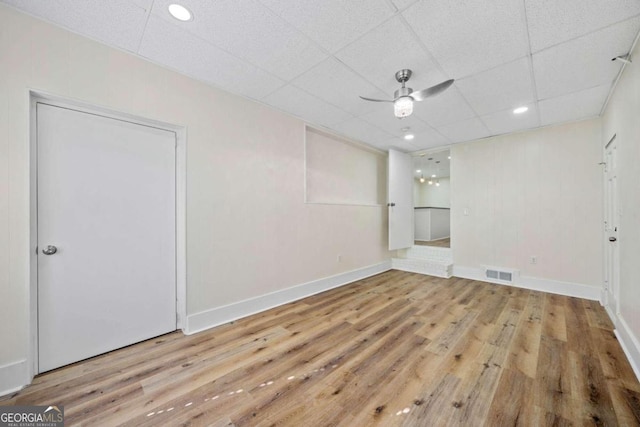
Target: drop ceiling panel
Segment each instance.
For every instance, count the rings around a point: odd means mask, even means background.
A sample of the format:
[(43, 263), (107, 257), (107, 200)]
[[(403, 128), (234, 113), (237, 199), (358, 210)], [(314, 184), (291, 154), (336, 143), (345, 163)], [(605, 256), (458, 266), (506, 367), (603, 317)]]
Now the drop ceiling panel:
[(144, 57), (195, 78), (212, 84), (218, 87), (258, 99), (272, 92), (285, 83), (281, 80), (233, 56), (197, 37), (156, 16), (151, 14), (139, 52)]
[(391, 0), (394, 5), (398, 10), (402, 10), (417, 2), (419, 0)]
[(612, 84), (621, 67), (621, 63), (610, 61), (613, 57), (627, 53), (638, 31), (640, 18), (635, 18), (548, 49), (533, 55), (533, 65), (539, 99), (550, 98), (600, 85)]
[(415, 115), (432, 126), (436, 127), (471, 118), (476, 115), (467, 102), (462, 96), (457, 88), (457, 82), (453, 86), (444, 92), (433, 97), (428, 98), (415, 106), (414, 111)]
[(456, 85), (462, 94), (478, 114), (483, 115), (527, 104), (535, 100), (529, 61), (527, 56), (512, 62), (457, 81)]
[(450, 141), (454, 143), (473, 140), (483, 138), (490, 135), (489, 131), (480, 119), (475, 118), (439, 127), (436, 129), (442, 134), (447, 137)]
[[(268, 103), (310, 122), (388, 150), (391, 144), (405, 150), (477, 139), (493, 134), (536, 126), (535, 120), (542, 118), (542, 125), (590, 117), (599, 112), (622, 65), (609, 59), (627, 53), (640, 28), (640, 0), (504, 0), (482, 1), (456, 0), (179, 0), (194, 12), (194, 20), (182, 23), (169, 16), (167, 7), (171, 0), (0, 0), (7, 4), (104, 43), (133, 52), (152, 61), (225, 90)], [(414, 73), (408, 85), (416, 91), (453, 77), (457, 80), (453, 87), (438, 96), (416, 103), (412, 117), (401, 121), (393, 116), (393, 104), (369, 103), (357, 97), (390, 98), (399, 85), (393, 77), (400, 68), (411, 68)], [(540, 110), (523, 118), (510, 115), (510, 109), (525, 102)], [(412, 143), (402, 140), (402, 127), (410, 126), (417, 137)]]
[(445, 76), (416, 39), (414, 35), (400, 17), (395, 17), (381, 25), (346, 47), (335, 55), (339, 59), (386, 93), (386, 98), (391, 99), (395, 90), (401, 86), (395, 79), (395, 73), (399, 70), (405, 68), (411, 69), (413, 73), (407, 85), (415, 90), (423, 89), (446, 80)]
[(443, 135), (434, 129), (430, 128), (415, 133), (415, 138), (412, 140), (410, 142), (419, 149), (425, 149), (449, 144), (450, 141)]
[(31, 0), (3, 0), (3, 2), (25, 11), (31, 14), (45, 19), (83, 35), (123, 49), (136, 52), (144, 30), (148, 12), (144, 8), (129, 0), (85, 0), (81, 1), (67, 0), (47, 0), (43, 1)]
[(523, 114), (514, 114), (512, 109), (505, 110), (482, 116), (481, 119), (490, 130), (492, 135), (504, 134), (506, 133), (531, 129), (540, 126), (535, 104), (526, 105), (530, 109)]
[(410, 142), (404, 140), (400, 138), (394, 138), (385, 142), (384, 146), (388, 149), (393, 149), (408, 153), (419, 150), (417, 146)]
[(274, 0), (259, 0), (263, 4), (329, 51), (333, 53), (345, 46), (392, 16), (395, 11), (385, 0), (352, 0), (346, 1), (338, 0), (308, 1)]
[(404, 11), (403, 15), (450, 78), (458, 79), (514, 60), (528, 54), (528, 45), (526, 41), (526, 31), (521, 2), (510, 0), (476, 1), (454, 0), (445, 1), (433, 0), (427, 0), (417, 3)]
[(357, 95), (375, 98), (384, 98), (388, 96), (334, 58), (329, 58), (291, 82), (296, 86), (308, 92), (329, 103), (339, 107), (356, 115), (365, 113), (375, 109), (376, 103), (364, 101)]
[[(406, 132), (401, 129), (406, 128), (410, 128), (409, 133), (417, 133), (429, 129), (429, 125), (420, 119), (414, 114), (408, 117), (401, 119), (394, 116), (393, 109), (393, 104), (389, 103), (371, 103), (376, 109), (366, 114), (360, 116), (360, 118), (394, 136), (398, 137), (403, 136)], [(414, 110), (419, 107), (418, 103), (414, 103)]]
[(154, 0), (129, 0), (133, 3), (142, 8), (143, 8), (148, 11), (151, 9), (152, 5)]
[(168, 6), (175, 0), (162, 0), (154, 2), (153, 13), (163, 18), (174, 22), (182, 28), (210, 42), (233, 55), (245, 60), (285, 80), (290, 80), (325, 59), (328, 55), (308, 38), (255, 0), (219, 0), (208, 2), (191, 0), (182, 2), (194, 13), (194, 20), (186, 22), (180, 22), (171, 17), (168, 12)]
[(313, 96), (298, 88), (288, 85), (281, 88), (264, 98), (264, 102), (298, 117), (302, 118), (309, 123), (322, 125), (327, 127), (331, 127), (352, 117), (352, 115)]
[(609, 85), (604, 85), (562, 96), (541, 101), (539, 104), (542, 125), (547, 125), (596, 116), (600, 114), (600, 111), (608, 95), (610, 89)]
[(340, 133), (353, 139), (359, 141), (376, 146), (382, 144), (390, 139), (392, 136), (369, 123), (357, 117), (353, 117), (343, 122), (334, 125), (333, 128)]
[(536, 52), (545, 48), (567, 41), (640, 14), (640, 2), (636, 0), (617, 0), (613, 1), (593, 0), (528, 0), (525, 2), (529, 29), (529, 33), (532, 51)]

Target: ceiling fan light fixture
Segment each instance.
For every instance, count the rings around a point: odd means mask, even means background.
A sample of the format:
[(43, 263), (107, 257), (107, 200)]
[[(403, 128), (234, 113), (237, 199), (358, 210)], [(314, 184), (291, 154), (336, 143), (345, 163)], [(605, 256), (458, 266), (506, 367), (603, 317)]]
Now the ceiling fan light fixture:
[(422, 175), (420, 178), (420, 183), (424, 183), (425, 181), (425, 179)]
[(413, 99), (409, 96), (402, 96), (394, 101), (394, 115), (398, 118), (402, 118), (410, 116), (413, 112)]

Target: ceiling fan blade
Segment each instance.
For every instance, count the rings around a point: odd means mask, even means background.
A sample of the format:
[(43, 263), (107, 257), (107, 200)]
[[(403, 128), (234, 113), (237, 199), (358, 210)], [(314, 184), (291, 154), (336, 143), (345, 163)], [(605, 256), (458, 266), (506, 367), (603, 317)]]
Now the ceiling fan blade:
[(426, 89), (421, 90), (416, 92), (413, 92), (409, 95), (416, 101), (421, 101), (428, 97), (434, 96), (442, 92), (448, 88), (453, 84), (454, 80), (455, 79), (451, 79)]
[(360, 98), (367, 101), (378, 102), (395, 102), (392, 100), (385, 100), (369, 98), (360, 96)]

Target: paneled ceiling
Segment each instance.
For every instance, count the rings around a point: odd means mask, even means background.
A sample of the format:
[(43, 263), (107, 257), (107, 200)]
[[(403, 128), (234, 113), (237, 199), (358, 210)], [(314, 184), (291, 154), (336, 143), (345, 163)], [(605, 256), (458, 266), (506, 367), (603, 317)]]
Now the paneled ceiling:
[[(228, 91), (268, 104), (314, 124), (382, 149), (418, 150), (600, 115), (623, 63), (611, 59), (629, 52), (640, 29), (640, 0), (201, 0), (0, 0), (18, 9), (94, 39), (138, 55), (149, 60)], [(357, 97), (390, 98), (399, 86), (393, 75), (401, 68), (411, 68), (414, 73), (408, 85), (416, 91), (451, 78), (457, 81), (446, 92), (415, 105), (413, 115), (405, 119), (394, 118), (392, 104), (366, 102)], [(170, 3), (180, 3), (192, 11), (194, 20), (181, 23), (167, 12)], [(411, 142), (402, 138), (408, 126), (415, 137)], [(527, 113), (514, 115), (514, 107), (529, 106)]]

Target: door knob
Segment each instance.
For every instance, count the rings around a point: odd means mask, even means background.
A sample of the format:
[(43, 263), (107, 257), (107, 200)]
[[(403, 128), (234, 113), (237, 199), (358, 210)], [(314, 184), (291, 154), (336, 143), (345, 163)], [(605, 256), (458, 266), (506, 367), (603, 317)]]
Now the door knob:
[(387, 206), (390, 207), (394, 207), (395, 205), (395, 203), (388, 203)]
[(617, 240), (617, 238), (615, 237), (609, 237), (608, 241), (609, 240), (611, 242), (616, 242)]
[(52, 255), (56, 253), (57, 251), (57, 247), (52, 245), (48, 245), (47, 247), (42, 250), (42, 253), (46, 255)]

